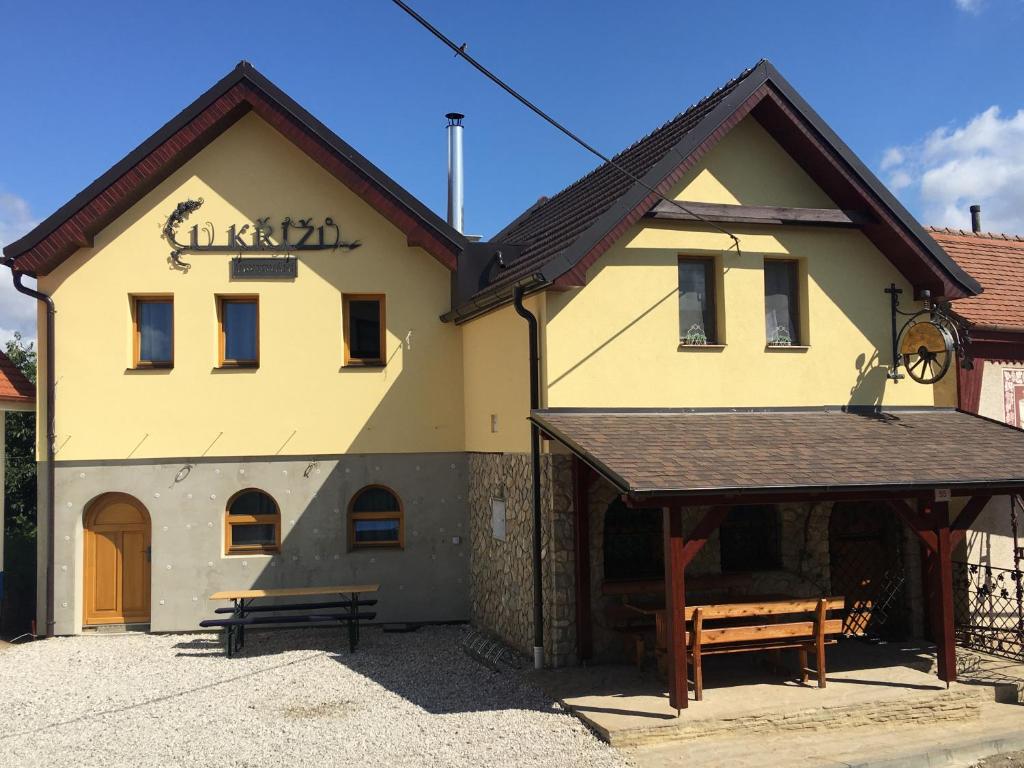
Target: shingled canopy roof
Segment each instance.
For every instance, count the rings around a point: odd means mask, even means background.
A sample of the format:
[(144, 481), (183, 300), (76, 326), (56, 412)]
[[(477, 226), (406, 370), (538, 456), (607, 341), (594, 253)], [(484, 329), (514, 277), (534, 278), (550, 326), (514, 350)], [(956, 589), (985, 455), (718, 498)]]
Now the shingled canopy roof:
[(27, 406), (35, 403), (35, 387), (15, 364), (4, 353), (0, 351), (0, 410), (4, 409), (5, 404), (18, 404)]
[(980, 233), (948, 228), (929, 228), (932, 236), (957, 263), (979, 281), (984, 289), (983, 294), (958, 300), (953, 305), (954, 310), (974, 327), (985, 330), (1024, 332), (1024, 237), (992, 233)]
[(517, 247), (518, 257), (486, 275), (485, 285), (444, 318), (461, 321), (510, 300), (514, 286), (526, 286), (527, 292), (547, 286), (566, 287), (585, 284), (587, 269), (633, 225), (649, 212), (730, 129), (750, 114), (761, 124), (841, 208), (865, 214), (862, 230), (914, 285), (931, 290), (933, 296), (958, 297), (976, 294), (981, 287), (936, 245), (932, 238), (767, 60), (763, 60), (612, 158), (615, 163), (642, 180), (640, 184), (606, 163), (550, 198), (540, 200), (491, 239)]
[(999, 422), (947, 408), (915, 408), (860, 409), (838, 407), (813, 409), (745, 410), (680, 410), (552, 409), (533, 411), (531, 418), (548, 436), (557, 439), (625, 494), (635, 497), (742, 497), (749, 494), (791, 496), (803, 494), (874, 493), (885, 496), (907, 495), (934, 488), (951, 488), (954, 494), (1024, 488), (1024, 432)]

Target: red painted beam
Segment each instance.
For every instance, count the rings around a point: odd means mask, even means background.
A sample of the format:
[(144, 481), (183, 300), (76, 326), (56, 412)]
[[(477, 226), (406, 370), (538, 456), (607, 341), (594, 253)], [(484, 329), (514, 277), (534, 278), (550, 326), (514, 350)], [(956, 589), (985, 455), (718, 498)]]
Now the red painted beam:
[(890, 506), (904, 521), (913, 532), (919, 537), (930, 553), (937, 551), (937, 538), (930, 519), (931, 515), (930, 507), (922, 503), (920, 509), (916, 509), (903, 499), (889, 500)]
[(685, 618), (685, 543), (683, 533), (682, 511), (679, 506), (663, 508), (665, 594), (666, 606), (667, 651), (670, 706), (677, 710), (677, 715), (688, 706), (688, 693)]
[(704, 546), (712, 533), (720, 527), (731, 507), (725, 506), (716, 506), (707, 511), (702, 519), (691, 532), (684, 545), (684, 567), (688, 566), (694, 558)]
[[(948, 522), (935, 530), (938, 541), (936, 556), (936, 566), (933, 570), (933, 576), (936, 580), (935, 591), (939, 636), (936, 640), (938, 644), (938, 677), (948, 684), (956, 680), (956, 648), (955, 641), (952, 572), (951, 558), (952, 554), (952, 544)], [(948, 513), (946, 509), (949, 503), (944, 502), (936, 504), (936, 511), (941, 518)]]

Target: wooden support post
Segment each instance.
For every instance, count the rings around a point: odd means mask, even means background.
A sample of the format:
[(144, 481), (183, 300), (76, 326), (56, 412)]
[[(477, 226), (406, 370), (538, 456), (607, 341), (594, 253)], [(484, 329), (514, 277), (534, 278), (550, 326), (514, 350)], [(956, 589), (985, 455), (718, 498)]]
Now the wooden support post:
[(592, 658), (592, 632), (590, 562), (589, 499), (590, 468), (574, 454), (573, 459), (573, 486), (575, 566), (575, 606), (577, 657), (582, 662)]
[(688, 695), (685, 608), (685, 544), (683, 532), (682, 509), (678, 506), (665, 506), (663, 510), (664, 556), (667, 656), (670, 706), (677, 710), (677, 717), (688, 705)]
[(934, 508), (936, 526), (935, 530), (938, 546), (935, 555), (935, 566), (932, 570), (935, 581), (934, 593), (939, 635), (936, 639), (938, 646), (938, 677), (948, 684), (956, 680), (956, 651), (954, 627), (954, 617), (952, 571), (952, 544), (948, 513), (948, 502), (936, 502)]

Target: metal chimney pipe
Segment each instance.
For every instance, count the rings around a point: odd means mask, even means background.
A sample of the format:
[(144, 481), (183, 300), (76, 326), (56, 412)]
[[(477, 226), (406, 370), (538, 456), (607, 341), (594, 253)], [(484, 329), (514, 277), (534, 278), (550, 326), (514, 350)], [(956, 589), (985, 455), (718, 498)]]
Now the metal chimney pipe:
[(463, 114), (452, 112), (445, 115), (448, 120), (448, 207), (447, 220), (450, 225), (460, 233), (464, 232), (463, 216), (464, 196), (463, 161)]
[(975, 233), (979, 233), (982, 231), (981, 226), (981, 207), (978, 203), (970, 206), (971, 221), (972, 231)]

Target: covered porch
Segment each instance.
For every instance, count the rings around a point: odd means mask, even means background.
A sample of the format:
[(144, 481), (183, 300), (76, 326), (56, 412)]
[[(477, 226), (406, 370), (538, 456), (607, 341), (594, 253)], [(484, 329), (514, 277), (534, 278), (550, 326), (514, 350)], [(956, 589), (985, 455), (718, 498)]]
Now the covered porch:
[[(649, 589), (647, 609), (658, 617), (661, 677), (656, 670), (633, 671), (636, 675), (652, 674), (664, 682), (665, 701), (658, 704), (676, 718), (694, 697), (687, 677), (694, 678), (694, 609), (687, 609), (687, 594), (700, 593), (700, 606), (749, 599), (761, 607), (796, 595), (759, 593), (721, 597), (733, 576), (701, 574), (699, 589), (688, 589), (688, 568), (738, 507), (755, 522), (759, 510), (790, 504), (868, 504), (899, 529), (911, 532), (920, 563), (916, 574), (924, 623), (934, 644), (934, 673), (917, 671), (945, 690), (956, 680), (952, 556), (973, 521), (993, 495), (1020, 491), (1024, 484), (1024, 437), (1021, 431), (948, 408), (862, 409), (836, 407), (811, 409), (689, 410), (548, 409), (535, 411), (531, 417), (545, 436), (560, 443), (573, 454), (573, 507), (575, 511), (576, 641), (578, 658), (584, 662), (594, 658), (594, 618), (589, 501), (595, 475), (613, 488), (624, 517), (632, 511), (659, 512), (662, 573), (658, 589)], [(835, 593), (828, 578), (815, 597), (846, 600), (842, 617), (828, 616), (833, 638), (861, 633), (856, 622), (894, 606), (876, 605), (856, 592), (856, 578), (848, 596)], [(755, 626), (726, 630), (730, 640), (797, 633), (768, 607)], [(837, 646), (818, 647), (829, 662), (810, 665), (832, 680)], [(745, 557), (758, 557), (761, 548), (756, 538), (737, 550)], [(706, 680), (709, 692), (723, 686), (717, 672)], [(693, 710), (710, 713), (715, 693)], [(732, 663), (708, 659), (708, 670)], [(792, 694), (808, 694), (807, 685), (796, 684)], [(866, 539), (861, 549), (871, 550), (876, 546)], [(922, 681), (906, 680), (907, 691)], [(854, 536), (842, 546), (858, 547)], [(798, 647), (777, 642), (777, 650)], [(742, 673), (732, 685), (742, 685)]]

